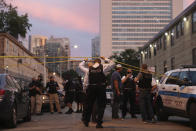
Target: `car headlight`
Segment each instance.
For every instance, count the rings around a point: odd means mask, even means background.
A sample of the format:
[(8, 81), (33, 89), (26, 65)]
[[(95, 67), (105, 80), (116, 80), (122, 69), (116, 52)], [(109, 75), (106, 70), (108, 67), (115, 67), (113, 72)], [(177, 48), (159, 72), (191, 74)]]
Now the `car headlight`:
[(47, 96), (43, 96), (42, 99), (45, 100), (49, 98)]

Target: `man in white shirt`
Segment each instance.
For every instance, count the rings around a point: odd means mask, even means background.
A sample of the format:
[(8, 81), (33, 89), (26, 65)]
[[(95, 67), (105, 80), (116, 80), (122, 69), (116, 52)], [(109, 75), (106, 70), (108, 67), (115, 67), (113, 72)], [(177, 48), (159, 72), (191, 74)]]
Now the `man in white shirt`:
[(101, 61), (100, 59), (96, 59), (93, 65), (88, 68), (84, 67), (85, 63), (87, 60), (86, 60), (79, 64), (79, 67), (85, 74), (84, 80), (87, 85), (83, 85), (87, 87), (86, 92), (86, 99), (85, 106), (83, 114), (83, 122), (86, 127), (88, 127), (88, 123), (89, 123), (92, 112), (94, 102), (97, 100), (98, 110), (97, 119), (97, 123), (96, 128), (103, 128), (102, 123), (102, 121), (106, 104), (106, 89), (105, 74), (111, 70), (114, 64), (115, 63), (111, 61), (108, 59), (103, 58), (105, 57), (100, 57), (104, 60), (110, 63), (101, 65)]

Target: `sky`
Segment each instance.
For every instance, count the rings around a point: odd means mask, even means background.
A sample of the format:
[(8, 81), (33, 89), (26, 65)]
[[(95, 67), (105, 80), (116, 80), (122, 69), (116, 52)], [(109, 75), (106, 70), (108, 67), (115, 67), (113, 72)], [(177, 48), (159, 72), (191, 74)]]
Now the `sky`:
[[(49, 36), (60, 37), (68, 37), (71, 42), (71, 56), (91, 56), (91, 39), (98, 35), (99, 35), (99, 0), (10, 0), (13, 5), (17, 6), (20, 14), (28, 13), (29, 19), (32, 25), (31, 30), (28, 34), (37, 34), (46, 36), (51, 37)], [(184, 8), (191, 4), (194, 0), (184, 0)], [(79, 47), (77, 50), (72, 47), (77, 44)]]

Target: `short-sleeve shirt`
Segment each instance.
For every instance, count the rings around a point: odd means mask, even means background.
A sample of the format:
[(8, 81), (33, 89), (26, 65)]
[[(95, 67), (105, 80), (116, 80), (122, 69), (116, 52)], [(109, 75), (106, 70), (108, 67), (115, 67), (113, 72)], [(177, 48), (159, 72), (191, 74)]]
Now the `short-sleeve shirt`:
[(113, 72), (111, 79), (111, 86), (113, 90), (115, 89), (114, 85), (114, 81), (117, 80), (118, 82), (118, 86), (120, 90), (121, 88), (121, 84), (122, 86), (121, 80), (121, 76), (119, 72), (115, 71), (116, 72)]

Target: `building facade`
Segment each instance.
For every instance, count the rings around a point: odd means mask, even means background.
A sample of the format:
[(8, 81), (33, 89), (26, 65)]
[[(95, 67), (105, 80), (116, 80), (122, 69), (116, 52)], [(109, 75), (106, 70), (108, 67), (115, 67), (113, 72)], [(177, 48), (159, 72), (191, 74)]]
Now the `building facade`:
[[(47, 79), (48, 70), (43, 64), (39, 64), (42, 62), (37, 59), (33, 58), (35, 56), (21, 44), (13, 37), (10, 35), (6, 33), (0, 33), (0, 46), (1, 56), (5, 56), (5, 58), (0, 58), (0, 73), (7, 73), (11, 75), (17, 79), (18, 80), (24, 80), (23, 82), (27, 81), (30, 82), (32, 77), (36, 77), (41, 74), (43, 77), (44, 75), (44, 67), (46, 71), (46, 77)], [(9, 56), (16, 56), (11, 58), (6, 58)], [(27, 82), (26, 84), (28, 84)], [(24, 58), (25, 57), (27, 58)]]
[(93, 38), (91, 42), (92, 42), (92, 57), (99, 57), (100, 55), (100, 37), (97, 37)]
[[(58, 57), (56, 58), (47, 58), (46, 60), (48, 68), (50, 72), (55, 72), (59, 74), (61, 77), (61, 73), (69, 69), (69, 60), (68, 62), (70, 55), (70, 43), (68, 38), (56, 38), (52, 37), (48, 40), (47, 41), (45, 47), (45, 52), (46, 56), (51, 57)], [(58, 61), (60, 62), (55, 62)]]
[(164, 27), (183, 10), (183, 0), (100, 0), (100, 41), (101, 43), (100, 48), (100, 52), (101, 56), (109, 57), (113, 54), (118, 54), (126, 49), (130, 49), (130, 48), (138, 50), (138, 48), (143, 46), (148, 41)]
[(44, 47), (46, 43), (46, 40), (49, 39), (45, 36), (37, 35), (30, 35), (29, 38), (29, 49), (34, 55), (39, 56), (43, 56), (44, 54)]
[(181, 67), (181, 65), (196, 65), (196, 2), (195, 2), (186, 9), (178, 16), (173, 20), (159, 33), (144, 46), (141, 50), (141, 63), (145, 63), (152, 67), (155, 67), (155, 71), (158, 73), (163, 73), (169, 70), (175, 69)]

